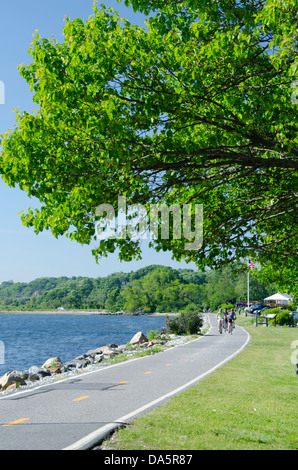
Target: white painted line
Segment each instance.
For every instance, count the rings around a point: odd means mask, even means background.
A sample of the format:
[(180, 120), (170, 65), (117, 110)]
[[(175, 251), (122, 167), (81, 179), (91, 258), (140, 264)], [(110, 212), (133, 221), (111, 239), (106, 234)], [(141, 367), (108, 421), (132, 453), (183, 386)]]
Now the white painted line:
[(106, 425), (99, 428), (95, 431), (62, 450), (84, 450), (91, 447), (97, 443), (106, 435), (107, 435), (117, 428), (126, 423), (133, 418), (161, 402), (183, 391), (213, 372), (237, 355), (245, 348), (250, 340), (250, 335), (241, 327), (240, 327), (247, 335), (246, 342), (234, 353), (207, 371), (183, 385), (151, 402), (135, 410), (128, 414), (117, 419), (112, 423)]

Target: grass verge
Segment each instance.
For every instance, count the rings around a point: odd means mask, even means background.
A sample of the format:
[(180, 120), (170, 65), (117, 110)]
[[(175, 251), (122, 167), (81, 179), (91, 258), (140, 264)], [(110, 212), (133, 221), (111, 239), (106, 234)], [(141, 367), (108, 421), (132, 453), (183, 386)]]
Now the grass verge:
[(168, 401), (165, 405), (138, 419), (124, 429), (119, 429), (112, 437), (103, 444), (102, 449), (123, 450), (290, 450), (298, 449), (297, 432), (297, 377), (295, 373), (295, 365), (290, 361), (293, 355), (292, 342), (297, 340), (297, 329), (282, 327), (255, 327), (247, 317), (238, 317), (237, 324), (242, 324), (253, 338), (247, 348), (239, 355), (196, 385)]

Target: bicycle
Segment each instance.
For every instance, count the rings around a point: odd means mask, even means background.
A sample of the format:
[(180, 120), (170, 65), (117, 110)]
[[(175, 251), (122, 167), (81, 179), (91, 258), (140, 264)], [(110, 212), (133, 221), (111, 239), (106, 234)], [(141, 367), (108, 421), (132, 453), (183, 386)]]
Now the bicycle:
[(219, 310), (216, 316), (216, 318), (218, 322), (218, 331), (221, 335), (222, 334), (222, 330), (223, 324), (222, 324), (224, 317), (222, 312), (222, 308), (219, 308)]
[(228, 318), (229, 325), (228, 330), (228, 332), (232, 334), (233, 328), (235, 328), (235, 321), (236, 317), (235, 313), (233, 309), (232, 308)]

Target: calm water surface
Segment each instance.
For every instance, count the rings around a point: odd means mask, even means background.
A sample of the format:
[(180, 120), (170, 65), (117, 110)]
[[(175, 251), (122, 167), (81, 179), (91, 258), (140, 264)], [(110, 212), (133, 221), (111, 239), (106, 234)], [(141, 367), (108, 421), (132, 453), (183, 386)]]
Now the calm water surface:
[(41, 366), (48, 358), (58, 356), (65, 362), (85, 353), (90, 349), (96, 348), (110, 343), (127, 344), (137, 331), (141, 331), (146, 335), (151, 330), (160, 330), (165, 326), (166, 318), (155, 316), (120, 316), (106, 315), (36, 314), (0, 314), (0, 376), (9, 370), (25, 370), (34, 365)]

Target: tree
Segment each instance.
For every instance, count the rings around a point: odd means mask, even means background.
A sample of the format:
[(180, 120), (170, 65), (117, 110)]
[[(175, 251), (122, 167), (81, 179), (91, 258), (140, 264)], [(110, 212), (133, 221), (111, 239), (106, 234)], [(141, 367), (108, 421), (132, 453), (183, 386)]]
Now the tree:
[[(144, 29), (120, 19), (112, 9), (94, 9), (94, 14), (84, 23), (81, 19), (67, 20), (64, 29), (65, 40), (61, 45), (54, 39), (42, 39), (36, 34), (30, 51), (34, 62), (20, 67), (20, 72), (29, 85), (39, 109), (33, 114), (17, 112), (17, 127), (3, 136), (0, 171), (9, 186), (16, 185), (41, 201), (42, 207), (22, 215), (23, 223), (39, 232), (47, 228), (56, 236), (65, 234), (81, 243), (90, 243), (95, 236), (94, 220), (97, 206), (107, 202), (117, 208), (118, 195), (126, 196), (128, 204), (141, 203), (149, 210), (150, 204), (163, 202), (168, 205), (204, 204), (204, 241), (201, 250), (185, 250), (185, 237), (175, 239), (171, 230), (169, 239), (158, 238), (151, 243), (158, 250), (170, 250), (176, 260), (195, 261), (200, 268), (217, 267), (249, 257), (272, 268), (277, 279), (279, 270), (294, 266), (293, 280), (288, 282), (289, 289), (297, 283), (298, 187), (298, 146), (296, 92), (293, 86), (297, 69), (297, 6), (295, 0), (260, 0), (174, 1), (126, 0), (126, 4), (151, 15)], [(127, 238), (102, 239), (93, 251), (96, 257), (105, 256), (119, 247), (121, 260), (141, 256), (140, 242)]]
[(224, 269), (220, 269), (215, 271), (209, 272), (206, 279), (207, 281), (205, 289), (206, 295), (207, 293), (208, 304), (212, 309), (216, 309), (220, 305), (224, 303), (230, 303), (235, 304), (236, 300), (235, 287), (235, 281), (236, 277), (235, 274), (230, 266), (229, 266)]
[(105, 309), (110, 312), (114, 312), (119, 311), (123, 309), (123, 304), (124, 302), (122, 297), (120, 294), (120, 288), (116, 288), (109, 292), (107, 299), (105, 303)]
[[(261, 276), (259, 280), (257, 276), (250, 276), (249, 285), (249, 289), (250, 301), (259, 301), (263, 302), (265, 298), (276, 293), (277, 286), (274, 282), (274, 284), (269, 282), (265, 283), (262, 281)], [(247, 273), (242, 273), (234, 279), (234, 284), (236, 300), (239, 301), (247, 300), (248, 292), (247, 293), (248, 286)]]
[[(149, 312), (175, 312), (188, 310), (189, 311), (198, 311), (202, 303), (202, 295), (203, 289), (198, 285), (184, 280), (183, 270), (175, 270), (170, 268), (155, 266), (153, 270), (150, 270), (140, 278), (136, 279), (124, 286), (121, 295), (124, 301), (124, 310), (131, 311), (141, 310)], [(187, 270), (186, 276), (190, 277), (190, 270)], [(139, 275), (139, 271), (135, 274)]]

